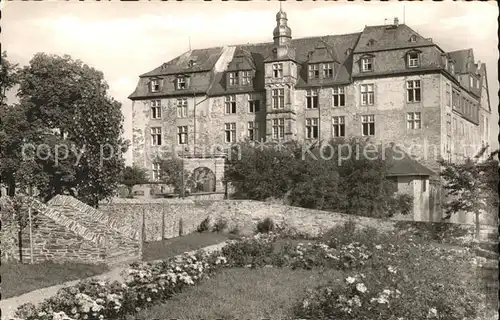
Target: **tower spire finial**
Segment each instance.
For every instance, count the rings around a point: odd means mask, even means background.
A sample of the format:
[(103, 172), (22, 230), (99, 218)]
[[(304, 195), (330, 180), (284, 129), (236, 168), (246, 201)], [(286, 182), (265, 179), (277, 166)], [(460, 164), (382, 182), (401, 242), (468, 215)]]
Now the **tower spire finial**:
[(283, 1), (279, 0), (280, 10), (281, 12), (282, 10), (282, 2)]

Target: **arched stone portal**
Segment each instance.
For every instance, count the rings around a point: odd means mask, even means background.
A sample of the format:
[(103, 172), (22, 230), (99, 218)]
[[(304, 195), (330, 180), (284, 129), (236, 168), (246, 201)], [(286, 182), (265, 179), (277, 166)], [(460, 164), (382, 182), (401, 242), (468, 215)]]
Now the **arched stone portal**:
[(192, 193), (211, 192), (216, 192), (216, 177), (212, 170), (206, 167), (199, 167), (193, 170), (193, 188)]

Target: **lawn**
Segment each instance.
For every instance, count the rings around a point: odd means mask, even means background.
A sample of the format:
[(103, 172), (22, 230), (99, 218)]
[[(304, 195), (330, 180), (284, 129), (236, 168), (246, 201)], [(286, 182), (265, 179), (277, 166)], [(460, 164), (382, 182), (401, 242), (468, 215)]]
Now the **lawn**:
[(204, 247), (217, 244), (225, 241), (229, 239), (228, 234), (207, 232), (205, 233), (194, 233), (179, 237), (158, 241), (144, 243), (143, 250), (143, 261), (164, 260), (186, 252), (200, 249)]
[(344, 278), (343, 272), (335, 270), (328, 270), (324, 272), (316, 270), (265, 268), (255, 269), (243, 268), (225, 269), (215, 277), (204, 281), (199, 285), (188, 288), (165, 303), (151, 307), (137, 314), (134, 319), (225, 319), (286, 319), (291, 317), (290, 312), (295, 302), (302, 297), (306, 288), (313, 288), (318, 285), (325, 284), (330, 280), (341, 282)]
[(61, 284), (65, 282), (89, 277), (109, 271), (106, 265), (97, 265), (73, 263), (68, 263), (60, 264), (47, 262), (38, 264), (2, 263), (0, 266), (2, 299), (20, 295), (37, 289), (51, 286)]

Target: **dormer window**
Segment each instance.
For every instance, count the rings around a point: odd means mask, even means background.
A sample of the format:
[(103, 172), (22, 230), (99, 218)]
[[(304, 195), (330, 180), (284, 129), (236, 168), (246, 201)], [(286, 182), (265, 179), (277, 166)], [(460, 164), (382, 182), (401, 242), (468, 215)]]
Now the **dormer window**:
[(407, 64), (409, 68), (414, 68), (419, 66), (420, 65), (419, 60), (419, 52), (413, 51), (414, 52), (409, 52), (407, 55)]
[(373, 71), (373, 57), (365, 57), (361, 59), (362, 68), (362, 72), (366, 72)]
[(319, 65), (317, 64), (310, 64), (308, 67), (308, 71), (309, 79), (318, 79), (319, 77)]
[(160, 81), (158, 80), (151, 80), (150, 85), (150, 91), (153, 92), (159, 92), (160, 88)]
[(373, 46), (375, 44), (375, 40), (374, 39), (370, 39), (367, 44), (367, 46)]
[(196, 61), (194, 60), (189, 60), (188, 65), (189, 68), (191, 68), (195, 66), (196, 65)]
[(331, 63), (324, 63), (322, 67), (323, 67), (323, 78), (332, 78), (333, 76), (333, 64)]
[(241, 74), (241, 84), (244, 85), (250, 85), (251, 83), (251, 72), (249, 71), (242, 71)]
[(273, 73), (273, 77), (276, 78), (282, 78), (283, 74), (283, 64), (281, 63), (276, 63), (272, 65)]
[(239, 84), (238, 73), (236, 72), (229, 72), (228, 76), (229, 80), (229, 85), (231, 86), (235, 86)]
[(179, 90), (185, 90), (187, 88), (186, 79), (186, 78), (182, 76), (177, 78), (176, 88)]
[(416, 35), (412, 35), (409, 40), (409, 41), (413, 43), (417, 41), (417, 39)]
[(455, 74), (455, 67), (453, 61), (450, 66), (450, 72), (453, 74)]

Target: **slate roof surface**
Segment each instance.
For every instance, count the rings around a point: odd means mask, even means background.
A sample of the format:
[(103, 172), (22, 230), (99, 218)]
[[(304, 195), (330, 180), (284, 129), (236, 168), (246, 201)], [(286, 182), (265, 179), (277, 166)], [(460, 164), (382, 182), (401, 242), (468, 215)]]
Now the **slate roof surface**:
[[(197, 72), (210, 71), (212, 69), (222, 53), (222, 47), (214, 47), (216, 48), (197, 49), (189, 51), (153, 70), (144, 74), (140, 75), (140, 77), (149, 77), (163, 75), (176, 74), (186, 72)], [(189, 61), (193, 60), (196, 62), (191, 68), (189, 65)]]
[[(401, 48), (421, 47), (427, 45), (434, 45), (432, 41), (423, 37), (405, 24), (399, 24), (397, 28), (391, 25), (367, 26), (364, 29), (355, 50), (355, 53), (360, 53), (381, 50), (387, 50)], [(409, 42), (412, 35), (416, 36), (416, 42)], [(373, 44), (369, 44), (370, 40), (373, 40)]]
[(385, 158), (389, 166), (387, 176), (429, 176), (437, 174), (414, 159), (400, 148), (391, 146), (384, 149), (385, 153)]
[[(359, 53), (367, 53), (371, 51), (419, 47), (429, 45), (434, 45), (431, 40), (423, 37), (405, 24), (400, 24), (396, 27), (392, 25), (366, 26), (362, 32), (339, 35), (332, 35), (292, 39), (289, 45), (291, 49), (291, 59), (297, 62), (297, 69), (298, 77), (295, 88), (306, 88), (347, 84), (352, 82), (353, 55)], [(226, 83), (226, 72), (213, 72), (214, 67), (224, 51), (223, 47), (206, 48), (189, 51), (151, 71), (141, 75), (138, 86), (144, 86), (144, 80), (157, 76), (201, 72), (206, 72), (210, 82), (197, 88), (192, 87), (188, 94), (203, 93), (213, 96), (239, 93), (264, 91), (264, 62), (276, 60), (273, 42), (262, 43), (228, 46), (235, 47), (233, 59), (229, 64), (226, 71), (237, 70), (251, 70), (255, 72), (252, 85), (228, 87)], [(334, 73), (332, 79), (308, 79), (307, 63), (327, 62), (334, 61)], [(472, 49), (444, 53), (457, 62), (457, 72), (464, 70), (467, 58)], [(148, 94), (137, 88), (128, 98), (139, 98)], [(158, 95), (172, 95), (177, 94), (170, 87)], [(428, 71), (433, 71), (440, 66), (429, 67)], [(237, 56), (241, 57), (239, 63), (234, 60)], [(409, 40), (413, 36), (417, 39), (413, 42)], [(190, 61), (195, 61), (195, 65), (190, 65)], [(477, 66), (471, 63), (471, 69)], [(427, 71), (421, 68), (420, 72)]]
[[(458, 73), (466, 73), (470, 72), (475, 73), (477, 69), (476, 65), (472, 62), (474, 61), (473, 50), (469, 48), (469, 49), (460, 50), (449, 52), (448, 51), (448, 55), (455, 61), (455, 71)], [(471, 57), (470, 60), (469, 68), (467, 68), (467, 62), (469, 62), (469, 56)]]

